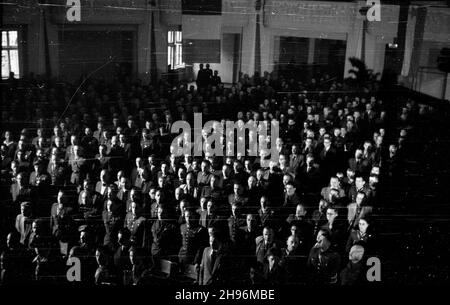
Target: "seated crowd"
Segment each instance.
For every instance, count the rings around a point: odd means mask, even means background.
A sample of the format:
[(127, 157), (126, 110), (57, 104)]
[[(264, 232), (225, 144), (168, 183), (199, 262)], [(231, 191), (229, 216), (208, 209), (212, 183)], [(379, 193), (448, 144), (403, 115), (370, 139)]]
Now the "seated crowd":
[[(382, 193), (393, 192), (402, 180), (404, 159), (413, 124), (424, 120), (429, 109), (408, 100), (400, 105), (381, 100), (375, 93), (345, 91), (345, 85), (327, 78), (301, 83), (267, 74), (261, 77), (243, 77), (229, 88), (217, 82), (196, 89), (183, 83), (173, 87), (162, 81), (157, 86), (128, 81), (107, 83), (101, 80), (87, 81), (78, 94), (70, 85), (28, 81), (20, 88), (12, 87), (3, 94), (8, 102), (2, 110), (1, 179), (1, 240), (2, 283), (60, 283), (66, 281), (67, 260), (74, 256), (81, 260), (81, 283), (123, 285), (156, 283), (161, 280), (161, 261), (176, 267), (179, 281), (186, 270), (194, 270), (196, 282), (202, 285), (232, 283), (263, 284), (363, 284), (366, 280), (366, 258), (378, 255), (380, 244), (376, 234), (377, 216), (388, 203)], [(261, 163), (264, 153), (253, 157), (240, 154), (222, 157), (206, 152), (203, 156), (179, 155), (171, 141), (180, 133), (172, 133), (171, 126), (177, 120), (193, 121), (193, 113), (202, 113), (204, 122), (213, 119), (222, 124), (227, 120), (255, 124), (276, 119), (280, 125), (280, 136), (274, 142), (279, 155), (277, 162)], [(13, 124), (18, 121), (33, 123), (25, 128)], [(224, 149), (230, 144), (222, 137)], [(204, 138), (212, 131), (203, 131)]]

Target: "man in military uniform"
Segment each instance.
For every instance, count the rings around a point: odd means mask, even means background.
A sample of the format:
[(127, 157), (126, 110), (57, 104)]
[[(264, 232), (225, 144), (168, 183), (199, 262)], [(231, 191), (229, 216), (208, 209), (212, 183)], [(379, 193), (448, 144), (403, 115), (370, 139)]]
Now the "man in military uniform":
[(71, 167), (72, 172), (70, 180), (71, 183), (76, 185), (79, 186), (85, 177), (85, 174), (86, 160), (80, 156), (80, 146), (76, 145), (73, 148), (73, 156), (71, 160), (69, 160), (69, 163)]
[(83, 183), (83, 190), (79, 193), (78, 202), (78, 212), (82, 218), (87, 218), (99, 216), (101, 215), (101, 211), (103, 207), (102, 197), (99, 193), (94, 190), (94, 185), (89, 179), (85, 179)]
[(115, 246), (117, 238), (117, 234), (120, 228), (123, 227), (124, 219), (124, 213), (122, 205), (118, 204), (119, 200), (114, 200), (114, 198), (109, 198), (106, 202), (106, 208), (103, 212), (102, 218), (105, 228), (104, 245)]
[(65, 185), (67, 176), (66, 173), (67, 173), (66, 168), (64, 165), (64, 163), (59, 161), (57, 154), (52, 154), (50, 158), (50, 161), (47, 167), (47, 172), (50, 176), (51, 180), (51, 185), (53, 186), (60, 187)]
[(248, 198), (244, 196), (244, 190), (241, 184), (235, 182), (233, 186), (233, 194), (230, 194), (228, 197), (228, 202), (231, 206), (234, 202), (238, 203), (244, 207), (246, 206), (248, 202)]
[(143, 247), (143, 243), (144, 233), (146, 221), (145, 217), (141, 216), (143, 209), (142, 204), (134, 200), (131, 204), (131, 211), (128, 212), (125, 218), (125, 227), (130, 231), (131, 235), (131, 241), (133, 245), (139, 247)]
[(50, 226), (53, 235), (60, 243), (62, 253), (67, 254), (71, 247), (74, 242), (75, 234), (75, 224), (73, 218), (72, 219), (73, 209), (69, 203), (68, 196), (64, 190), (59, 190), (57, 197), (57, 202), (53, 204), (51, 208), (50, 221)]
[(216, 175), (212, 174), (210, 178), (210, 185), (204, 186), (202, 189), (201, 193), (201, 197), (208, 197), (213, 198), (216, 202), (220, 202), (222, 198), (223, 194), (223, 191), (218, 187), (219, 183), (218, 178)]
[(239, 203), (237, 202), (233, 202), (231, 206), (231, 210), (232, 214), (228, 219), (228, 223), (229, 235), (231, 242), (235, 245), (233, 246), (237, 246), (239, 237), (239, 230), (241, 227), (245, 225), (245, 221), (241, 216), (241, 207)]
[(176, 253), (176, 249), (179, 249), (178, 241), (179, 237), (178, 229), (169, 218), (168, 208), (163, 204), (159, 204), (157, 211), (157, 215), (158, 219), (154, 222), (151, 229), (153, 240), (151, 248), (151, 253), (153, 256), (153, 260), (157, 259), (166, 258), (171, 255)]
[(182, 239), (182, 244), (178, 254), (179, 262), (182, 264), (194, 264), (196, 265), (201, 263), (201, 254), (203, 253), (203, 249), (208, 246), (208, 234), (207, 230), (203, 227), (199, 225), (198, 220), (198, 214), (191, 209), (187, 209), (184, 211), (185, 223), (180, 226), (181, 235)]
[(278, 226), (278, 221), (276, 217), (275, 211), (270, 207), (269, 206), (269, 201), (267, 196), (262, 196), (260, 200), (260, 208), (258, 211), (259, 218), (261, 227), (269, 226), (273, 228), (274, 230), (279, 227)]
[(125, 203), (118, 198), (117, 196), (118, 192), (118, 188), (116, 184), (112, 183), (107, 187), (106, 196), (107, 197), (103, 199), (103, 209), (106, 209), (106, 205), (108, 200), (112, 201), (114, 206), (116, 206), (120, 207), (120, 210), (124, 217), (126, 213), (125, 207)]

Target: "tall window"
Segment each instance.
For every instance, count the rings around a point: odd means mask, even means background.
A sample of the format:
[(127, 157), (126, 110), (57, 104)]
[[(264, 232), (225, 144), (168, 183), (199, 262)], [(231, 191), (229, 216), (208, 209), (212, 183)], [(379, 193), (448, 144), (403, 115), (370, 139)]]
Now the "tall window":
[(2, 30), (2, 79), (10, 78), (9, 77), (10, 72), (14, 72), (15, 79), (20, 77), (19, 68), (19, 61), (18, 38), (18, 31), (14, 31)]
[(182, 68), (186, 65), (183, 63), (182, 56), (182, 32), (180, 31), (168, 31), (168, 65), (170, 65), (172, 69)]

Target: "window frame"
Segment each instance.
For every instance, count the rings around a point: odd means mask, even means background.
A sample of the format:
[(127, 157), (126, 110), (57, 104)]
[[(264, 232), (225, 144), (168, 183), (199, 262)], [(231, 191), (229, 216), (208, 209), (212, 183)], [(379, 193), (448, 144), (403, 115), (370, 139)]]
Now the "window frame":
[(182, 54), (183, 50), (182, 31), (178, 29), (173, 30), (169, 30), (167, 36), (168, 47), (167, 50), (167, 64), (170, 65), (173, 70), (185, 68), (185, 63), (183, 62), (183, 58)]
[[(9, 71), (7, 76), (5, 77), (2, 76), (2, 80), (5, 80), (9, 78), (9, 73), (12, 71), (11, 66), (11, 55), (10, 51), (17, 51), (18, 69), (17, 73), (15, 71), (15, 78), (20, 78), (24, 76), (23, 65), (24, 64), (23, 60), (24, 60), (22, 52), (23, 47), (22, 36), (23, 34), (21, 28), (13, 27), (1, 27), (2, 37), (3, 40), (3, 33), (6, 32), (7, 40), (7, 45), (4, 47), (2, 43), (2, 52), (5, 51), (8, 53), (8, 62), (9, 66), (8, 69)], [(17, 45), (11, 47), (10, 43), (9, 32), (17, 32)]]

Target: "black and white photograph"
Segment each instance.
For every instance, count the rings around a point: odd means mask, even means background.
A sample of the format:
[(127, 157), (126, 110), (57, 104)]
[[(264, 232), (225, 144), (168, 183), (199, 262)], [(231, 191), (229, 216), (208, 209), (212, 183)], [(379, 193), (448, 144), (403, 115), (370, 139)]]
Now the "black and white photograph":
[(446, 285), (450, 284), (450, 1), (364, 0), (7, 0), (1, 1), (2, 21), (1, 75), (0, 288), (33, 286), (53, 290), (83, 288), (144, 291), (161, 299), (154, 304), (287, 304), (287, 297), (319, 287), (321, 292), (403, 286)]

